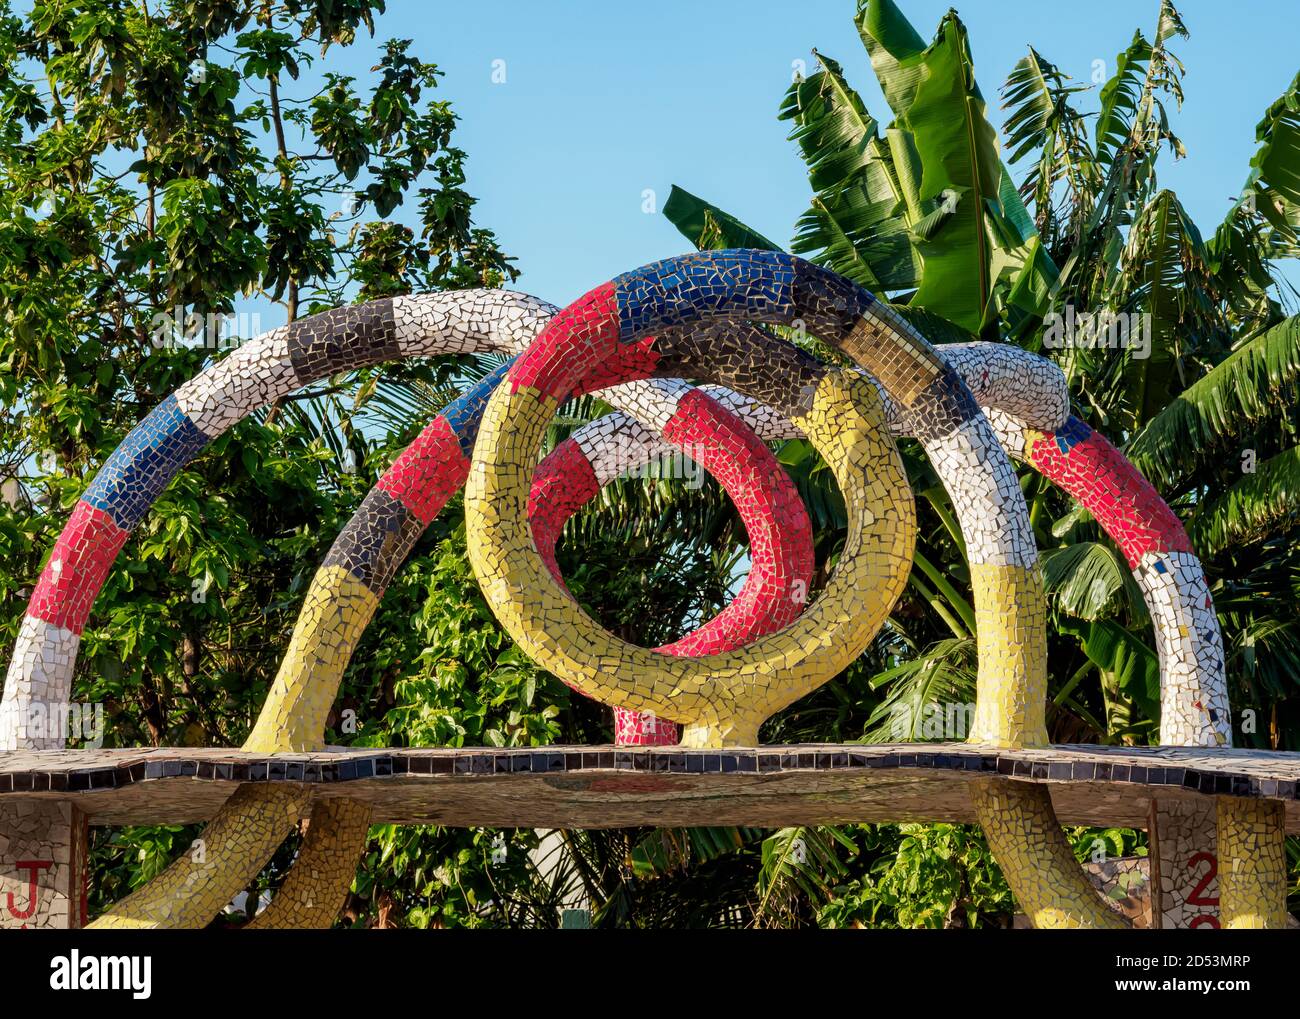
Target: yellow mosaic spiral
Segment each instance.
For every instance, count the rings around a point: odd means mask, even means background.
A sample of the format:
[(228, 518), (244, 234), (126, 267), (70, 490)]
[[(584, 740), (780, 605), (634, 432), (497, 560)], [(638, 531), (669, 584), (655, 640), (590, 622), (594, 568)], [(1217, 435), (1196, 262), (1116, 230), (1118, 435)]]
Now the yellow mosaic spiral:
[(563, 590), (544, 566), (534, 547), (526, 513), (530, 482), (542, 438), (558, 407), (555, 399), (526, 386), (501, 385), (487, 405), (465, 496), (470, 558), (485, 596), (502, 624), (528, 656), (582, 692), (610, 705), (655, 713), (685, 725), (681, 742), (687, 746), (757, 745), (761, 721), (840, 672), (861, 654), (883, 623), (907, 581), (915, 537), (915, 508), (901, 460), (884, 424), (883, 405), (873, 386), (854, 371), (830, 370), (821, 379), (804, 416), (794, 419), (826, 462), (843, 492), (849, 519), (848, 534), (837, 567), (825, 590), (792, 625), (734, 651), (699, 659), (668, 656), (627, 644), (600, 628)]

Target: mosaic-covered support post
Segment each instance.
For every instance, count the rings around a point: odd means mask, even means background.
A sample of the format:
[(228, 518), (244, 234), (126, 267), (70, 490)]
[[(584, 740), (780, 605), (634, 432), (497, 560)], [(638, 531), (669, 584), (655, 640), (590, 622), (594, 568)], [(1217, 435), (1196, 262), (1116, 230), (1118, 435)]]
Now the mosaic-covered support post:
[(1214, 802), (1166, 798), (1152, 800), (1148, 827), (1153, 926), (1164, 929), (1219, 928), (1221, 924), (1219, 916), (1219, 868), (1216, 811)]
[(6, 797), (0, 800), (0, 929), (63, 929), (80, 927), (85, 923), (87, 864), (87, 823), (84, 814), (69, 801)]
[(297, 929), (330, 927), (338, 916), (356, 872), (359, 846), (364, 846), (368, 834), (371, 811), (368, 804), (340, 798), (317, 804), (313, 810), (307, 831), (290, 871), (268, 906), (247, 925), (251, 929)]
[(308, 796), (305, 787), (277, 783), (261, 785), (243, 784), (197, 838), (166, 870), (119, 902), (90, 924), (90, 928), (135, 928), (190, 929), (203, 928), (258, 875), (304, 813)]
[(1217, 801), (1220, 918), (1223, 929), (1284, 928), (1287, 920), (1286, 901), (1288, 887), (1285, 845), (1285, 809), (1282, 801), (1241, 797), (1219, 796)]
[(995, 779), (978, 779), (971, 783), (971, 795), (981, 826), (1020, 908), (1027, 914), (1036, 929), (1072, 928), (1123, 929), (1130, 925), (1117, 911), (1107, 906), (1072, 854), (1069, 844), (1062, 836), (1046, 785)]

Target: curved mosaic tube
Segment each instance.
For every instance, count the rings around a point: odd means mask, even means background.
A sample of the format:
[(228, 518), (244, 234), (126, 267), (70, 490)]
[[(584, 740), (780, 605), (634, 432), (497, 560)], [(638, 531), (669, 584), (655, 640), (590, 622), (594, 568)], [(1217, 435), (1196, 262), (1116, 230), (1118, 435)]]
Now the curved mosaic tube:
[(1232, 740), (1222, 637), (1207, 580), (1180, 520), (1123, 454), (1082, 421), (1071, 416), (1052, 433), (1025, 432), (1025, 461), (1077, 499), (1119, 546), (1143, 594), (1153, 623), (1161, 667), (1160, 742), (1165, 745), (1231, 746)]
[(981, 828), (1019, 906), (1037, 929), (1124, 929), (1131, 925), (1117, 912), (1106, 905), (1076, 861), (1068, 841), (1063, 837), (1046, 786), (996, 779), (977, 779), (971, 783), (971, 797)]
[(103, 913), (89, 928), (137, 928), (192, 929), (204, 927), (256, 877), (296, 824), (308, 800), (305, 788), (278, 783), (264, 785), (246, 784), (239, 787), (194, 843), (161, 873)]

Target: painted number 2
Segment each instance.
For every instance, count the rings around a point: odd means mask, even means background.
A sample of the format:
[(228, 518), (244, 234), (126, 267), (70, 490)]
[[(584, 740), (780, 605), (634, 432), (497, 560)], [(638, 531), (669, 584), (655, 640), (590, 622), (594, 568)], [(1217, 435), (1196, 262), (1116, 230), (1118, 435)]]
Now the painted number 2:
[[(1193, 855), (1188, 862), (1188, 869), (1193, 871), (1202, 861), (1208, 866), (1186, 901), (1189, 906), (1217, 908), (1219, 904), (1219, 897), (1206, 894), (1206, 890), (1217, 875), (1217, 858), (1214, 854), (1202, 851)], [(1219, 929), (1220, 924), (1216, 915), (1204, 914), (1194, 918), (1189, 925), (1190, 928), (1207, 927)]]

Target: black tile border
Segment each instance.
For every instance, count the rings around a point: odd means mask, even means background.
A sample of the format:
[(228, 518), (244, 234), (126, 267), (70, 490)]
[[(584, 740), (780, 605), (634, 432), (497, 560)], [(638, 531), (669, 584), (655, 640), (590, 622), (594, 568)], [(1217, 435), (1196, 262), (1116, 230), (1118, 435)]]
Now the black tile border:
[[(1109, 760), (1103, 752), (1086, 761), (1077, 759), (1090, 748), (1074, 746), (1054, 748), (1070, 757), (1053, 760), (1049, 750), (1011, 751), (943, 744), (874, 752), (865, 744), (838, 745), (723, 749), (579, 747), (412, 749), (337, 752), (314, 755), (205, 756), (131, 759), (98, 767), (3, 769), (6, 755), (0, 753), (0, 795), (56, 792), (77, 795), (181, 779), (243, 783), (280, 782), (333, 785), (362, 780), (441, 775), (467, 779), (522, 774), (536, 775), (614, 771), (664, 774), (764, 776), (782, 773), (908, 770), (978, 773), (1052, 784), (1099, 783), (1143, 787), (1169, 786), (1201, 794), (1300, 801), (1300, 780), (1280, 774), (1254, 774), (1230, 769), (1231, 757), (1225, 754), (1220, 768), (1191, 765), (1187, 760), (1167, 757), (1171, 748), (1125, 748), (1124, 759)], [(1260, 754), (1250, 759), (1266, 766), (1271, 757), (1300, 764), (1300, 754)], [(1213, 758), (1216, 751), (1187, 747), (1187, 752)]]

